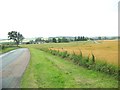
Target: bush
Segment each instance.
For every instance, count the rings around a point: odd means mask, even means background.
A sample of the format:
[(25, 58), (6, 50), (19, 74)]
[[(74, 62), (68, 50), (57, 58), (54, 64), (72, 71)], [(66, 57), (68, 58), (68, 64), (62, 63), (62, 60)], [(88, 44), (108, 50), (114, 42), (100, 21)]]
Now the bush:
[(83, 57), (82, 62), (82, 66), (87, 67), (88, 69), (89, 65), (89, 57), (87, 56), (88, 57)]
[(79, 65), (82, 65), (82, 57), (83, 59), (82, 55), (82, 51), (80, 49), (80, 54), (78, 55), (79, 61)]
[(64, 58), (68, 58), (74, 62), (75, 64), (79, 64), (79, 65), (89, 69), (94, 70), (99, 72), (103, 72), (107, 74), (112, 75), (117, 78), (117, 76), (120, 81), (120, 66), (118, 70), (118, 67), (117, 67), (113, 65), (105, 63), (107, 62), (95, 61), (95, 57), (93, 53), (92, 52), (91, 57), (90, 59), (90, 55), (85, 57), (82, 56), (82, 52), (80, 49), (80, 54), (76, 55), (78, 54), (75, 54), (74, 50), (73, 53), (74, 54), (68, 54), (68, 52), (67, 51), (61, 52), (58, 50), (59, 51), (53, 50), (49, 49), (51, 50), (48, 51), (54, 55), (60, 56), (60, 57)]
[(68, 51), (64, 51), (63, 53), (62, 51), (62, 58), (65, 58), (69, 56), (70, 55), (66, 52)]
[(73, 61), (76, 65), (77, 64), (79, 63), (79, 59), (78, 55), (74, 54), (73, 55)]
[(1, 45), (1, 48), (2, 50), (5, 49), (5, 45)]
[(95, 61), (95, 57), (93, 53), (92, 55), (92, 62), (94, 65)]

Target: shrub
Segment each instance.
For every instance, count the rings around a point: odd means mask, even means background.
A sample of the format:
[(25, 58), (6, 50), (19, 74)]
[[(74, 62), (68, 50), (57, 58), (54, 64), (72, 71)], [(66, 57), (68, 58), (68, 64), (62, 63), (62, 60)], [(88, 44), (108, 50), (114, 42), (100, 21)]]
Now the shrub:
[(83, 58), (82, 53), (81, 49), (79, 54), (77, 54), (79, 55), (75, 54), (74, 50), (72, 54), (68, 54), (68, 52), (66, 51), (61, 52), (58, 50), (59, 51), (53, 50), (50, 49), (49, 52), (53, 54), (54, 55), (55, 55), (59, 56), (63, 58), (68, 58), (74, 62), (75, 64), (79, 64), (79, 65), (89, 69), (94, 70), (99, 72), (103, 72), (107, 74), (112, 75), (120, 80), (120, 66), (119, 69), (113, 65), (105, 63), (107, 62), (95, 61), (95, 57), (93, 53), (92, 53), (90, 58), (90, 55), (85, 57), (85, 55)]
[(66, 52), (68, 51), (64, 51), (63, 53), (62, 51), (62, 58), (68, 57), (70, 55)]
[(89, 66), (89, 57), (87, 56), (85, 57), (83, 57), (82, 62), (82, 66), (83, 66), (88, 68)]
[(5, 45), (1, 45), (1, 48), (2, 50), (5, 49)]
[(95, 63), (95, 57), (93, 53), (92, 54), (92, 63)]
[(74, 54), (73, 55), (73, 61), (76, 65), (77, 64), (79, 63), (79, 59), (78, 55)]
[(58, 55), (59, 56), (61, 57), (62, 56), (62, 52), (59, 52)]
[(83, 59), (82, 55), (82, 51), (80, 49), (80, 54), (78, 55), (79, 61), (79, 65), (82, 65), (82, 57)]

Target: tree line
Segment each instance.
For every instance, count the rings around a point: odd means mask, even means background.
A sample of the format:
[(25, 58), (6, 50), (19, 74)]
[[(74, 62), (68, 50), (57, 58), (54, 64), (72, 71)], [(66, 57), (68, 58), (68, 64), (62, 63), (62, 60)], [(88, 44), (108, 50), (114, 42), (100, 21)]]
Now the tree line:
[(45, 39), (41, 38), (40, 37), (35, 39), (35, 41), (31, 40), (30, 40), (29, 44), (33, 44), (34, 42), (34, 44), (45, 43), (62, 43), (76, 41), (87, 41), (89, 39), (83, 36), (80, 37), (80, 36), (77, 37), (73, 37), (69, 38), (65, 37), (56, 37), (48, 38), (48, 40), (43, 40)]
[[(101, 36), (97, 37), (90, 38), (82, 36), (78, 36), (76, 37), (49, 37), (47, 40), (42, 38), (43, 37), (39, 37), (34, 40), (29, 40), (31, 41), (24, 43), (27, 44), (32, 44), (47, 43), (62, 43), (66, 42), (79, 41), (95, 40), (109, 40), (118, 38), (119, 40), (119, 37), (99, 37)], [(12, 32), (8, 32), (8, 39), (11, 40), (11, 38), (14, 42), (15, 44), (16, 42), (17, 47), (21, 42), (22, 44), (22, 42), (24, 38), (22, 34), (16, 31), (10, 31)]]
[[(36, 38), (35, 40), (31, 40), (25, 44), (33, 44), (46, 43), (62, 43), (66, 42), (79, 41), (87, 41), (88, 39), (88, 38), (83, 36), (79, 36), (77, 37), (53, 37), (49, 38), (46, 40), (40, 37)], [(15, 42), (17, 46), (21, 43), (22, 43), (23, 39), (24, 39), (23, 35), (16, 31), (10, 31), (12, 32), (8, 32), (8, 39), (11, 40), (11, 39), (15, 41), (13, 42)]]
[(83, 36), (80, 37), (80, 36), (76, 37), (73, 38), (73, 39), (68, 38), (64, 37), (55, 39), (57, 38), (53, 38), (53, 41), (52, 42), (58, 43), (65, 42), (78, 41), (87, 41), (89, 39), (87, 38), (86, 38)]

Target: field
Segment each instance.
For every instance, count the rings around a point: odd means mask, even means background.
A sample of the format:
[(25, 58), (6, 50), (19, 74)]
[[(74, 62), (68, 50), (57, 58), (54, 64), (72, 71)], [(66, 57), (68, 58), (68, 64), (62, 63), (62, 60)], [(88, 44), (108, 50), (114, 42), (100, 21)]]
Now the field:
[(92, 70), (88, 70), (88, 69), (78, 65), (74, 64), (72, 61), (61, 58), (57, 56), (53, 56), (53, 55), (47, 52), (43, 51), (40, 50), (43, 49), (49, 49), (62, 51), (62, 52), (66, 50), (70, 53), (73, 53), (73, 51), (78, 54), (79, 54), (79, 49), (81, 50), (84, 56), (89, 55), (90, 52), (94, 53), (95, 57), (96, 60), (100, 60), (102, 61), (104, 60), (108, 62), (108, 63), (112, 63), (116, 65), (118, 64), (117, 59), (118, 61), (118, 51), (117, 46), (118, 48), (117, 41), (100, 41), (96, 42), (89, 41), (85, 42), (80, 42), (62, 43), (58, 43), (42, 44), (24, 45), (21, 46), (24, 47), (28, 47), (31, 53), (31, 59), (27, 68), (25, 72), (21, 81), (21, 87), (24, 88), (67, 88), (117, 88), (118, 86), (118, 80), (114, 77), (110, 75)]
[(73, 51), (77, 54), (79, 54), (80, 51), (78, 50), (81, 50), (84, 56), (88, 56), (92, 54), (92, 52), (95, 56), (96, 60), (100, 60), (105, 61), (108, 63), (110, 63), (118, 65), (118, 42), (116, 41), (110, 40), (112, 41), (108, 40), (110, 41), (99, 41), (96, 43), (92, 42), (94, 43), (87, 42), (81, 43), (83, 44), (79, 43), (76, 43), (73, 45), (67, 47), (59, 48), (53, 48), (60, 51), (64, 51), (63, 50), (70, 52), (68, 53), (73, 53)]
[(81, 49), (83, 55), (86, 56), (92, 55), (91, 54), (92, 52), (95, 56), (95, 59), (98, 60), (99, 60), (112, 64), (118, 65), (118, 41), (116, 40), (117, 41), (113, 40), (108, 40), (106, 41), (99, 41), (95, 42), (91, 41), (75, 42), (67, 43), (61, 43), (57, 44), (59, 43), (55, 44), (56, 43), (48, 44), (32, 45), (31, 44), (31, 48), (32, 46), (39, 49), (42, 48), (47, 48), (55, 50), (64, 51), (68, 51), (70, 53), (76, 52), (74, 53), (79, 54)]

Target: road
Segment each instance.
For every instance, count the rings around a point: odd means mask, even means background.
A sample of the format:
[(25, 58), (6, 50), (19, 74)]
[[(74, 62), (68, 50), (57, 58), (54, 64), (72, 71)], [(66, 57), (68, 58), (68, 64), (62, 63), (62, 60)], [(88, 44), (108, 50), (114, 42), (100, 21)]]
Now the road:
[(30, 57), (30, 53), (28, 49), (26, 48), (20, 48), (22, 49), (17, 49), (4, 54), (0, 55), (0, 89), (3, 88), (19, 88), (21, 78), (28, 64)]

